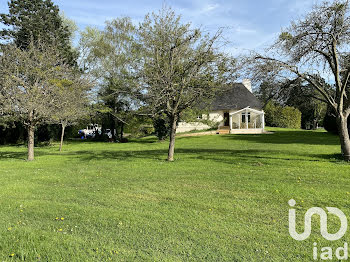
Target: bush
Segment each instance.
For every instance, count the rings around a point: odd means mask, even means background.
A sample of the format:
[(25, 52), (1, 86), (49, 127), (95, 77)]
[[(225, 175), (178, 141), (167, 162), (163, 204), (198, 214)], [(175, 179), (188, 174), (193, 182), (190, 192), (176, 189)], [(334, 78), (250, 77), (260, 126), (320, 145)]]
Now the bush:
[[(7, 144), (26, 143), (27, 135), (27, 131), (25, 126), (19, 122), (14, 122), (7, 125), (0, 125), (0, 144), (2, 145)], [(39, 144), (45, 144), (45, 142), (54, 141), (60, 141), (61, 133), (61, 126), (56, 124), (45, 124), (37, 127), (35, 134), (35, 141), (36, 145)], [(77, 135), (79, 129), (77, 126), (68, 126), (65, 131), (65, 139), (80, 137)]]
[(265, 113), (265, 122), (267, 126), (271, 126), (272, 127), (276, 126), (276, 122), (277, 122), (275, 118), (278, 112), (277, 113), (277, 108), (275, 104), (272, 102), (268, 102), (265, 107), (264, 109)]
[(275, 127), (288, 128), (292, 128), (297, 129), (301, 128), (301, 112), (297, 109), (293, 107), (287, 106), (283, 107), (272, 102), (270, 102), (264, 107), (265, 113), (265, 117), (266, 125)]
[(170, 132), (170, 127), (168, 119), (167, 120), (166, 116), (158, 116), (160, 117), (156, 117), (153, 121), (153, 123), (155, 134), (158, 138), (160, 140), (165, 140), (168, 136)]
[[(338, 135), (338, 129), (336, 119), (334, 115), (333, 113), (332, 115), (332, 108), (331, 110), (328, 106), (327, 112), (324, 119), (323, 124), (326, 131), (330, 133)], [(349, 117), (348, 121), (349, 135), (350, 133), (350, 119)]]
[(0, 143), (1, 145), (8, 144), (14, 144), (23, 142), (26, 138), (27, 132), (25, 127), (20, 123), (11, 123), (11, 124), (0, 126)]
[(124, 129), (124, 133), (128, 133), (130, 137), (134, 137), (135, 138), (147, 136), (154, 134), (153, 120), (150, 116), (142, 115), (144, 116), (135, 114), (134, 116), (131, 116), (127, 119), (128, 125), (125, 125)]
[(140, 129), (141, 134), (144, 136), (148, 136), (154, 134), (155, 130), (153, 126), (149, 125), (141, 125), (139, 131)]

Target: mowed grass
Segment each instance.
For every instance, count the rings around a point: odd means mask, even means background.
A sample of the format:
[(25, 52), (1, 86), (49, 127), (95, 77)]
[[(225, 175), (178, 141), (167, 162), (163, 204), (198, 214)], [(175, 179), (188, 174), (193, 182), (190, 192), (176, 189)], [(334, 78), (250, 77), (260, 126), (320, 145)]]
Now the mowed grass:
[[(165, 162), (168, 144), (151, 138), (136, 140), (126, 144), (82, 142), (69, 142), (62, 153), (58, 152), (57, 146), (36, 148), (36, 161), (25, 162), (26, 148), (22, 146), (12, 146), (0, 147), (0, 261), (228, 261), (312, 261), (313, 242), (317, 242), (319, 247), (325, 246), (338, 247), (350, 241), (350, 232), (340, 241), (328, 242), (320, 235), (317, 215), (313, 220), (313, 233), (308, 240), (300, 242), (293, 240), (288, 234), (288, 199), (296, 199), (298, 230), (302, 233), (304, 215), (307, 209), (314, 206), (325, 207), (330, 206), (339, 207), (350, 219), (350, 164), (340, 161), (338, 138), (324, 132), (273, 129), (274, 134), (254, 135), (199, 136), (178, 138), (176, 142), (176, 161), (172, 163)], [(328, 228), (333, 233), (339, 229), (340, 223), (336, 217), (329, 215)]]

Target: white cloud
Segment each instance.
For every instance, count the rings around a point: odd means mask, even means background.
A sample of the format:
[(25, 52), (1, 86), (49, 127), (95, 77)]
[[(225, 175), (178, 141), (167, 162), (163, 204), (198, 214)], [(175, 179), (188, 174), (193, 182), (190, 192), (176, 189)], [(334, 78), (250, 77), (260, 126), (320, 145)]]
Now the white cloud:
[(246, 28), (243, 26), (239, 25), (235, 27), (234, 30), (236, 33), (241, 34), (256, 34), (257, 32), (257, 30), (252, 28)]
[(219, 7), (219, 4), (208, 4), (202, 8), (200, 12), (201, 13), (207, 13), (213, 11)]
[[(128, 1), (114, 0), (56, 0), (56, 2), (69, 18), (75, 20), (81, 29), (88, 25), (102, 28), (107, 20), (122, 16), (130, 16), (133, 22), (139, 23), (148, 12), (159, 10), (164, 3), (174, 9), (177, 14), (182, 14), (182, 22), (192, 22), (195, 27), (201, 26), (205, 31), (214, 32), (220, 28), (225, 26), (224, 37), (233, 43), (225, 49), (233, 54), (237, 54), (254, 49), (262, 50), (262, 48), (271, 43), (279, 32), (281, 27), (288, 25), (289, 21), (297, 16), (306, 12), (315, 3), (322, 0), (248, 0), (190, 0), (132, 0)], [(0, 0), (0, 9), (6, 6), (6, 0)]]

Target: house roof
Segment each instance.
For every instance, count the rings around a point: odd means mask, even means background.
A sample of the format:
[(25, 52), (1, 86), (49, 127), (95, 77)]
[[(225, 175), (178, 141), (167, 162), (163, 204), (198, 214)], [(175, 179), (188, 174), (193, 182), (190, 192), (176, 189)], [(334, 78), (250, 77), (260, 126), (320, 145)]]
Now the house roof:
[(216, 96), (211, 104), (211, 110), (230, 110), (235, 109), (239, 110), (248, 107), (259, 110), (262, 110), (263, 106), (261, 102), (241, 83), (237, 83), (232, 86), (225, 88)]

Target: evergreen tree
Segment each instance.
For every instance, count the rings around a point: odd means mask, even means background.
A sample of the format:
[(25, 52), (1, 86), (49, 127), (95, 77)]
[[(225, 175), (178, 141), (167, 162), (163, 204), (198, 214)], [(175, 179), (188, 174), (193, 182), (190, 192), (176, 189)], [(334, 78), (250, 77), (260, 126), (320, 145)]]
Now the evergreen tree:
[(6, 27), (0, 31), (0, 39), (4, 41), (14, 42), (16, 46), (22, 49), (26, 49), (31, 41), (35, 42), (40, 41), (50, 45), (55, 45), (66, 62), (72, 65), (76, 63), (77, 54), (72, 48), (70, 40), (72, 36), (72, 33), (59, 14), (59, 7), (50, 0), (12, 0), (8, 2), (9, 10), (9, 14), (0, 14), (0, 22)]

